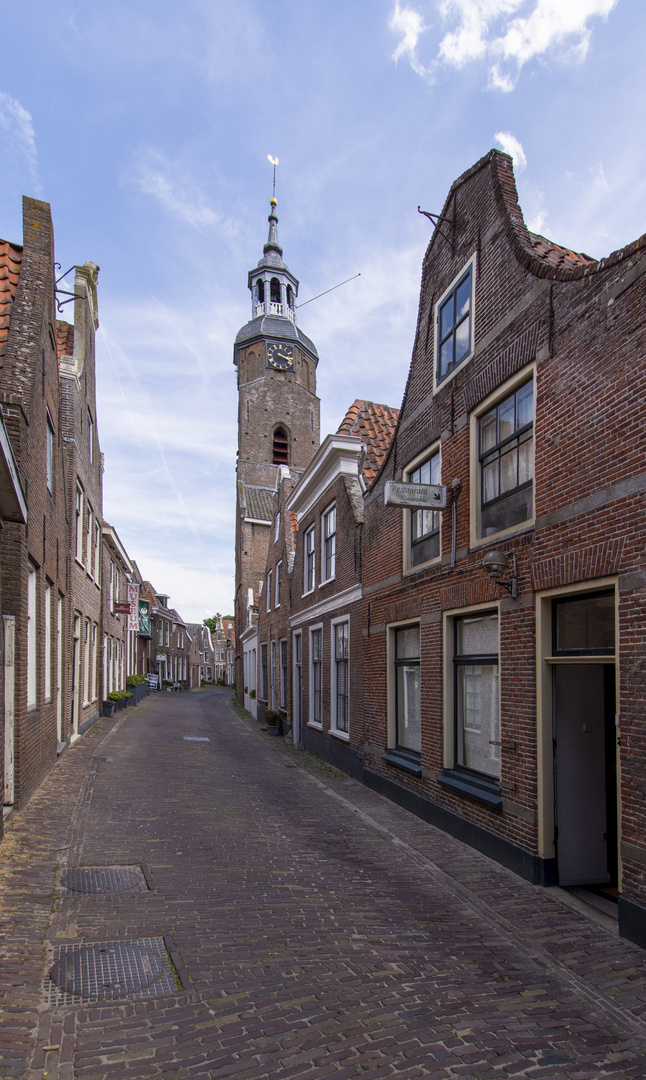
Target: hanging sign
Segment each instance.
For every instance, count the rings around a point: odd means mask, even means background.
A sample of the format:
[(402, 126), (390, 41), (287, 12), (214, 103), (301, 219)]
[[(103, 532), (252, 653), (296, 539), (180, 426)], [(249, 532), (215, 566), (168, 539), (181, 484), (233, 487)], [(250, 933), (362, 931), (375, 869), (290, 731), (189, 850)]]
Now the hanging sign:
[(150, 623), (149, 602), (141, 599), (138, 602), (138, 621), (136, 629), (137, 629), (139, 634), (143, 635), (150, 636)]
[(131, 610), (129, 602), (124, 602), (114, 601), (113, 604), (113, 614), (122, 614), (129, 615)]
[(139, 627), (138, 611), (139, 593), (139, 585), (129, 583), (127, 586), (127, 593), (129, 609), (128, 611), (127, 630), (137, 632)]
[(437, 510), (446, 508), (447, 502), (447, 487), (442, 485), (417, 484), (387, 481), (385, 486), (384, 499), (384, 505), (394, 505), (412, 509)]

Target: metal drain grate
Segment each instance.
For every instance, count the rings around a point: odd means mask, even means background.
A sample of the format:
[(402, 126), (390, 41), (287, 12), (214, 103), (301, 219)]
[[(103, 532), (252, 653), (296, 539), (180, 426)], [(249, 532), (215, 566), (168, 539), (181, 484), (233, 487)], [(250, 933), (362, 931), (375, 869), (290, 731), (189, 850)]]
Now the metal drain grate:
[(209, 737), (187, 736), (183, 736), (184, 741), (193, 742), (206, 742), (210, 741)]
[(70, 892), (88, 894), (140, 893), (148, 891), (147, 883), (140, 867), (130, 866), (116, 866), (114, 867), (84, 867), (67, 869), (63, 874), (61, 880), (62, 886)]
[(65, 944), (53, 948), (53, 960), (44, 989), (47, 1007), (72, 1006), (101, 1001), (117, 1001), (125, 999), (139, 999), (178, 993), (178, 989), (163, 938), (144, 938), (133, 941), (122, 941), (86, 944)]

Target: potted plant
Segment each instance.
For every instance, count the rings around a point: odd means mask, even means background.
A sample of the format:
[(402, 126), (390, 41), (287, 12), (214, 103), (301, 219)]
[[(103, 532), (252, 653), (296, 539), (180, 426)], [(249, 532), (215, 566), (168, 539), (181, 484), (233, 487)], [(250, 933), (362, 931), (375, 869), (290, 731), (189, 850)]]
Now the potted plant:
[(273, 710), (267, 710), (264, 715), (264, 719), (267, 726), (267, 732), (269, 735), (276, 736), (279, 734), (279, 728), (278, 726), (280, 717), (279, 713)]

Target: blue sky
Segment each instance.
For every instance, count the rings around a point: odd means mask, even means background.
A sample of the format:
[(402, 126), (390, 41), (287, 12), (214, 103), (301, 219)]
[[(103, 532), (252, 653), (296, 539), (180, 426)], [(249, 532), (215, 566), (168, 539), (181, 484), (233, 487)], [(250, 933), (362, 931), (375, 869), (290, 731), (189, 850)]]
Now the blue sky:
[(521, 204), (530, 229), (599, 258), (646, 231), (646, 161), (643, 50), (646, 10), (643, 0), (289, 0), (271, 5), (255, 0), (102, 0), (25, 0), (3, 8), (3, 63), (0, 75), (0, 237), (21, 242), (21, 194), (44, 198), (52, 204), (58, 259), (64, 268), (89, 260), (99, 264), (98, 429), (105, 460), (104, 513), (145, 575), (189, 621), (233, 609), (234, 474), (237, 408), (232, 341), (251, 313), (245, 275), (262, 254), (271, 186), (270, 154), (278, 157), (279, 234), (285, 259), (301, 283), (301, 302), (355, 273), (362, 276), (303, 309), (298, 322), (318, 347), (322, 434), (334, 429), (355, 397), (400, 405), (415, 331), (421, 262), (431, 231), (416, 206), (439, 213), (452, 181), (494, 145), (513, 151)]

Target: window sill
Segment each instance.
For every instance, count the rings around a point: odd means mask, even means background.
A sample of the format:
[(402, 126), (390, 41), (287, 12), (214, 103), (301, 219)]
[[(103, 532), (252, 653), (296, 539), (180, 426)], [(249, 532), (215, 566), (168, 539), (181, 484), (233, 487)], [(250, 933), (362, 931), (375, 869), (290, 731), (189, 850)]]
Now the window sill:
[(330, 728), (328, 734), (333, 737), (345, 742), (349, 742), (350, 738), (349, 732), (345, 732), (337, 729)]
[(75, 556), (75, 560), (76, 564), (80, 566), (84, 571), (85, 569), (85, 564), (77, 557), (79, 556)]
[(493, 545), (510, 538), (515, 537), (527, 532), (531, 532), (535, 531), (535, 516), (516, 525), (485, 537), (472, 536), (470, 543), (469, 552), (478, 551), (488, 545)]
[(318, 587), (319, 589), (331, 583), (336, 580), (336, 575), (331, 576), (331, 577), (324, 580), (320, 582)]
[(502, 810), (502, 798), (499, 784), (493, 780), (488, 780), (482, 777), (449, 769), (443, 771), (438, 777), (438, 783), (444, 787), (497, 810)]
[(403, 770), (418, 776), (422, 776), (421, 757), (413, 752), (408, 752), (395, 749), (388, 749), (382, 756), (382, 760)]
[(409, 576), (436, 566), (440, 566), (442, 562), (442, 557), (441, 554), (432, 559), (416, 565), (405, 565), (402, 572), (403, 576)]
[(313, 594), (316, 590), (316, 586), (302, 594), (302, 598), (304, 598)]
[(307, 726), (312, 728), (316, 730), (322, 731), (323, 729), (323, 725), (312, 721), (308, 721)]

